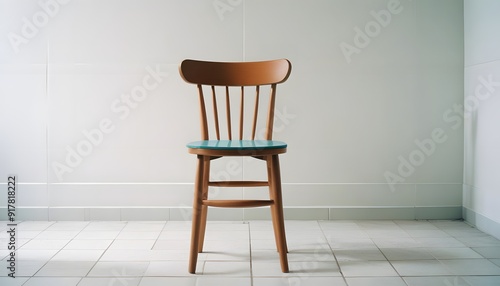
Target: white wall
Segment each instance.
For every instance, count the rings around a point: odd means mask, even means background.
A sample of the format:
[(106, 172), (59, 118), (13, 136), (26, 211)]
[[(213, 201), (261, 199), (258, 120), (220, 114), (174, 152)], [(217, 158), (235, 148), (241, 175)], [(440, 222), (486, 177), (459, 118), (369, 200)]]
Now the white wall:
[(497, 35), (500, 27), (500, 20), (497, 13), (500, 9), (500, 2), (494, 0), (467, 1), (464, 6), (465, 56), (465, 118), (464, 122), (465, 132), (464, 206), (466, 219), (481, 229), (500, 238), (500, 212), (499, 208), (500, 196), (500, 178), (499, 174), (500, 166), (500, 135), (499, 131), (500, 113), (500, 40)]
[[(199, 137), (196, 90), (180, 79), (176, 68), (183, 58), (235, 61), (289, 58), (293, 66), (292, 76), (279, 90), (275, 138), (289, 142), (289, 152), (282, 156), (282, 172), (287, 218), (323, 219), (352, 218), (460, 218), (462, 210), (463, 129), (454, 127), (453, 106), (463, 101), (463, 3), (455, 0), (323, 0), (307, 1), (145, 0), (53, 0), (43, 9), (36, 0), (0, 0), (0, 90), (1, 106), (0, 181), (5, 182), (8, 174), (17, 174), (20, 182), (18, 194), (19, 219), (188, 219), (192, 196), (195, 158), (187, 153), (185, 143)], [(216, 163), (212, 169), (214, 177), (252, 178), (264, 175), (264, 170), (253, 171), (258, 163), (235, 159)], [(267, 210), (213, 210), (212, 219), (251, 219), (267, 217)], [(214, 191), (219, 198), (249, 196), (248, 190)], [(6, 196), (0, 196), (0, 202), (5, 206)]]

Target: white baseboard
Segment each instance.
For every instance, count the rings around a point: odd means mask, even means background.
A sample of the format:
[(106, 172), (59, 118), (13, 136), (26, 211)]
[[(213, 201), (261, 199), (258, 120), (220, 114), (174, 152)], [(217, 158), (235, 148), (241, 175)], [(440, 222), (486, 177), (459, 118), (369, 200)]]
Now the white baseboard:
[(463, 212), (464, 219), (470, 224), (474, 226), (478, 229), (488, 234), (500, 239), (500, 223), (492, 220), (480, 214), (479, 214), (468, 208), (464, 207)]

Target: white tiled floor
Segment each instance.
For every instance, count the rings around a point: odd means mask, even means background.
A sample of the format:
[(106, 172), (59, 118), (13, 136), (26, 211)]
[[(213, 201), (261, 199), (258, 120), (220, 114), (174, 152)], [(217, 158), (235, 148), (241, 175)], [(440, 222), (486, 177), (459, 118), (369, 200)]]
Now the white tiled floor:
[(93, 286), (218, 285), (253, 285), (260, 286), (289, 285), (400, 286), (437, 285), (450, 286), (473, 285), (500, 285), (500, 241), (473, 228), (461, 221), (286, 221), (286, 227), (289, 251), (290, 274), (281, 273), (271, 223), (267, 221), (233, 222), (208, 222), (204, 253), (199, 254), (198, 274), (192, 275), (187, 272), (187, 264), (190, 235), (190, 222), (22, 222), (18, 224), (16, 244), (18, 248), (17, 257), (17, 278), (7, 277), (7, 241), (6, 222), (0, 222), (0, 256), (2, 260), (0, 270), (0, 286), (17, 285)]

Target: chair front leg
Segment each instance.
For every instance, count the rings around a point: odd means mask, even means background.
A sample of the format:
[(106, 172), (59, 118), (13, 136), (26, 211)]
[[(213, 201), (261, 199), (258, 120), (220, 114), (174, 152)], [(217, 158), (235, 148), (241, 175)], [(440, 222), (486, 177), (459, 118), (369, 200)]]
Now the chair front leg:
[(204, 156), (198, 155), (197, 158), (197, 167), (194, 190), (194, 195), (192, 221), (191, 243), (190, 248), (190, 257), (188, 271), (193, 274), (195, 273), (198, 256), (199, 243), (202, 214), (202, 206), (203, 190), (204, 160)]
[(271, 210), (273, 213), (273, 221), (275, 233), (275, 236), (277, 240), (278, 249), (280, 256), (280, 260), (282, 272), (287, 273), (289, 272), (287, 254), (288, 250), (286, 240), (282, 196), (281, 179), (280, 172), (279, 159), (278, 155), (272, 155), (270, 159), (271, 170), (271, 174), (272, 180), (271, 179), (272, 187), (270, 188), (271, 194), (272, 192), (271, 199), (275, 202), (271, 206)]
[[(203, 166), (203, 173), (202, 196), (202, 200), (207, 200), (208, 198), (208, 186), (210, 174), (210, 166), (211, 158), (209, 157), (204, 157)], [(201, 216), (200, 229), (198, 247), (198, 251), (200, 254), (203, 250), (204, 241), (206, 228), (207, 216), (208, 211), (208, 207), (204, 205), (202, 205), (201, 212)]]

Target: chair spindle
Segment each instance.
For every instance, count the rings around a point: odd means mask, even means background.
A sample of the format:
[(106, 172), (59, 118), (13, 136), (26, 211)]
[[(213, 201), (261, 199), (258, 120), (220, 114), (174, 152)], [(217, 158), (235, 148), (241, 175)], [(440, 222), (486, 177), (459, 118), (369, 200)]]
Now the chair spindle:
[(232, 133), (231, 124), (230, 103), (229, 92), (229, 88), (230, 87), (226, 86), (226, 111), (227, 121), (228, 135), (228, 139), (231, 140), (232, 140)]
[(205, 104), (203, 90), (201, 83), (197, 85), (199, 93), (200, 108), (200, 112), (201, 116), (200, 115), (201, 125), (201, 134), (202, 140), (207, 140), (209, 139), (208, 128), (207, 118)]
[(255, 140), (255, 136), (256, 130), (257, 121), (259, 102), (259, 97), (260, 87), (258, 84), (256, 87), (255, 105), (254, 112), (254, 116), (252, 130), (252, 140)]
[(239, 140), (243, 140), (243, 130), (244, 106), (244, 88), (245, 87), (241, 86), (241, 97), (240, 114), (240, 126)]
[(272, 140), (273, 127), (274, 117), (275, 102), (276, 88), (276, 84), (272, 84), (271, 87), (270, 96), (270, 100), (269, 105), (267, 122), (266, 133), (266, 140)]
[(216, 133), (217, 140), (220, 140), (219, 123), (218, 117), (218, 113), (216, 97), (215, 87), (213, 86), (211, 86), (212, 93), (213, 107), (214, 116)]

